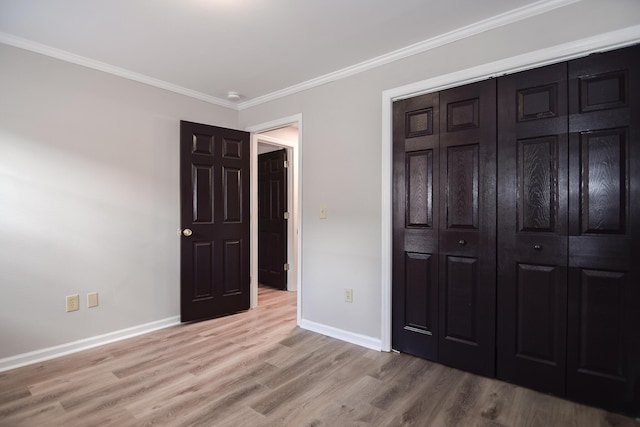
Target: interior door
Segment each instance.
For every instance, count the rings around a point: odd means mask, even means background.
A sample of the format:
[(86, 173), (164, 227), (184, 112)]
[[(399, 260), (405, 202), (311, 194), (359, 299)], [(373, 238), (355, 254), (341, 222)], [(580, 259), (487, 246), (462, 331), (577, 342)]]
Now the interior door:
[(249, 203), (249, 164), (250, 158), (249, 133), (201, 124), (181, 121), (180, 134), (181, 246), (181, 321), (186, 322), (214, 317), (249, 309), (250, 300)]
[(439, 323), (438, 361), (451, 366), (488, 376), (495, 376), (495, 334), (496, 260), (495, 255), (496, 231), (496, 84), (494, 79), (442, 91), (440, 95), (440, 209), (439, 254)]
[(259, 283), (265, 285), (283, 290), (287, 290), (287, 272), (284, 267), (287, 262), (287, 170), (286, 164), (287, 158), (286, 149), (258, 155), (258, 254), (258, 273)]
[(438, 327), (438, 290), (439, 168), (439, 94), (435, 93), (394, 102), (393, 109), (393, 239), (392, 345), (395, 350), (437, 361)]
[(568, 204), (568, 166), (567, 63), (562, 63), (498, 78), (498, 162), (499, 166), (498, 193), (498, 334), (497, 374), (499, 378), (539, 390), (560, 395), (565, 394), (566, 352)]
[(570, 115), (570, 192), (568, 358), (567, 397), (636, 416), (640, 415), (640, 153), (640, 46), (569, 61)]

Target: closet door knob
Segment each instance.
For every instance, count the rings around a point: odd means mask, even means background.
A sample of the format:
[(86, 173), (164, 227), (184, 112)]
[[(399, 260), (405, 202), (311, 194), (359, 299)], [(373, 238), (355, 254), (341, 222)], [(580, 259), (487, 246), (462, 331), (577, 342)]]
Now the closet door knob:
[(533, 248), (538, 251), (542, 250), (542, 246), (538, 244), (535, 244)]
[(187, 228), (188, 229), (184, 229), (182, 233), (185, 237), (189, 237), (193, 234), (192, 230), (191, 230)]
[(466, 241), (462, 239), (458, 241), (459, 245), (463, 246), (466, 245)]

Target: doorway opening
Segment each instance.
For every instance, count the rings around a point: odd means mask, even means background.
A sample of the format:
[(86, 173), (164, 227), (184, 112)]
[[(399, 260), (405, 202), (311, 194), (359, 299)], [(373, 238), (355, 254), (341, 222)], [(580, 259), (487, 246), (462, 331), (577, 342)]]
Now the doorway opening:
[(259, 267), (260, 261), (258, 247), (259, 247), (258, 160), (260, 154), (284, 150), (288, 164), (286, 170), (287, 192), (286, 210), (288, 218), (286, 222), (286, 263), (288, 267), (286, 274), (286, 292), (297, 292), (297, 317), (299, 325), (301, 317), (301, 295), (302, 289), (300, 285), (301, 269), (301, 235), (299, 231), (300, 201), (301, 184), (300, 179), (300, 168), (301, 114), (279, 120), (251, 127), (246, 130), (252, 133), (251, 142), (251, 210), (252, 214), (251, 221), (251, 308), (258, 307)]

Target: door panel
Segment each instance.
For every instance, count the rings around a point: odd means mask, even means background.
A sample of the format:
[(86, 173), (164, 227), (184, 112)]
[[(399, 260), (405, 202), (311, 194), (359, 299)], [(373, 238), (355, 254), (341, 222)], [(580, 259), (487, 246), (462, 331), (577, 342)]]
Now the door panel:
[(249, 133), (182, 121), (180, 146), (181, 228), (191, 230), (192, 234), (183, 234), (181, 238), (181, 318), (182, 322), (204, 319), (249, 309), (249, 184), (248, 176), (249, 166)]
[(261, 284), (285, 290), (287, 289), (287, 273), (283, 266), (287, 263), (287, 222), (285, 215), (287, 208), (287, 169), (285, 168), (286, 150), (282, 149), (277, 151), (258, 155), (258, 187), (259, 211), (258, 215), (259, 243), (258, 277)]
[(438, 156), (439, 150), (439, 94), (429, 94), (414, 98), (395, 102), (393, 108), (393, 168), (394, 180), (393, 203), (393, 292), (392, 345), (394, 349), (437, 361), (438, 301), (438, 240), (439, 212), (438, 208), (439, 168)]
[(498, 161), (499, 165), (498, 200), (498, 378), (543, 391), (564, 395), (565, 389), (567, 274), (568, 192), (567, 187), (568, 173), (567, 64), (563, 63), (502, 77), (498, 82)]
[(640, 163), (640, 46), (629, 48), (579, 59), (569, 62), (570, 102), (570, 181), (571, 201), (569, 252), (569, 311), (567, 396), (613, 410), (626, 412), (637, 416), (640, 412), (640, 334), (637, 327), (640, 321)]
[(440, 214), (443, 219), (439, 233), (439, 309), (439, 324), (438, 361), (462, 369), (488, 376), (495, 376), (495, 316), (496, 160), (496, 92), (494, 79), (440, 92)]

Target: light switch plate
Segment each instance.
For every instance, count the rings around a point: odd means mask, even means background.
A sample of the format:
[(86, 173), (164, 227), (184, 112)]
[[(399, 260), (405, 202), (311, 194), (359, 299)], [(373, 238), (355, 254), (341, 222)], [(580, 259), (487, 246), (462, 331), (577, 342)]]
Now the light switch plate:
[(320, 219), (326, 219), (327, 217), (327, 212), (325, 204), (320, 206), (319, 215)]
[(87, 296), (87, 307), (90, 308), (98, 306), (98, 293), (96, 292), (92, 292), (94, 293), (88, 293)]

